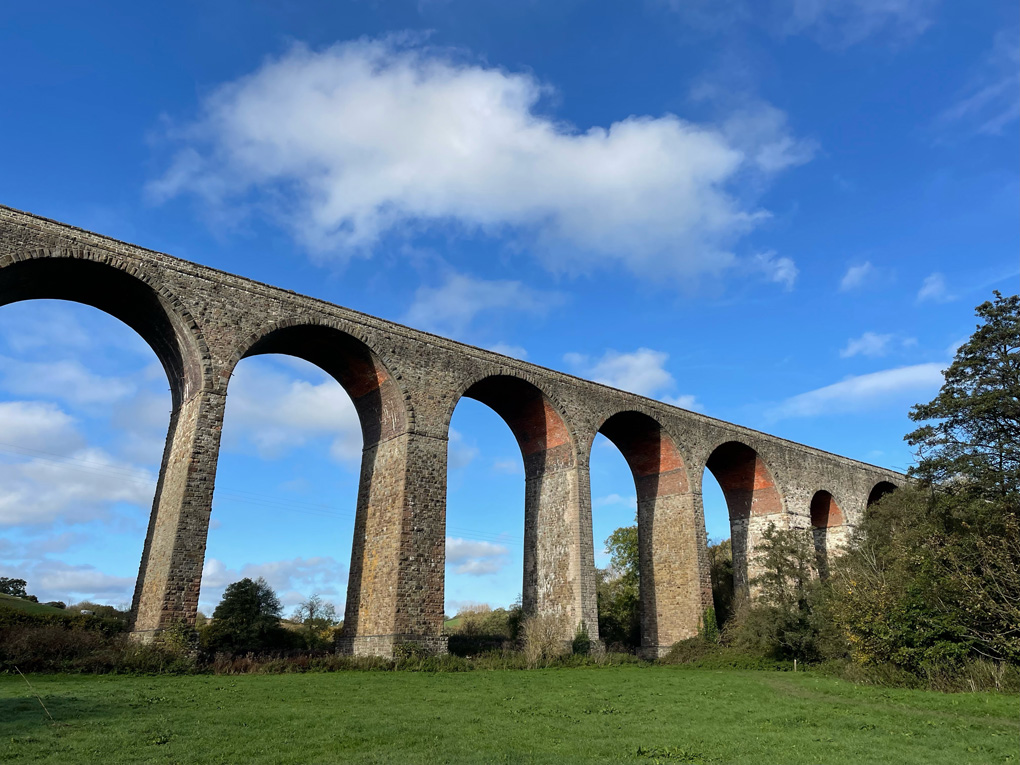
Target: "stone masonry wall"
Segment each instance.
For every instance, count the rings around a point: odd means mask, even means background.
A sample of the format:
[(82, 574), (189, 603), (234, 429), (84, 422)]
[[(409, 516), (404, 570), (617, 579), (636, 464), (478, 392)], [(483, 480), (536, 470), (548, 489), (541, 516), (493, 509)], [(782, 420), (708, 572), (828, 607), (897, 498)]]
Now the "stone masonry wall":
[[(650, 421), (672, 449), (669, 468), (635, 475), (642, 504), (642, 574), (646, 648), (653, 653), (694, 632), (711, 595), (701, 494), (701, 477), (708, 463), (728, 481), (734, 538), (749, 526), (750, 547), (763, 517), (793, 528), (811, 529), (811, 501), (818, 491), (830, 492), (850, 528), (860, 519), (872, 490), (881, 483), (903, 484), (902, 475), (333, 305), (8, 208), (0, 207), (0, 305), (27, 299), (54, 298), (88, 303), (123, 319), (151, 345), (166, 369), (174, 399), (174, 412), (133, 603), (136, 635), (143, 638), (178, 620), (194, 622), (205, 551), (225, 398), (234, 366), (241, 358), (267, 352), (290, 353), (317, 363), (349, 390), (361, 418), (366, 444), (357, 512), (345, 630), (349, 651), (390, 655), (397, 642), (414, 641), (442, 651), (447, 438), (450, 418), (461, 396), (475, 397), (497, 410), (515, 432), (527, 465), (525, 592), (530, 610), (564, 616), (564, 639), (569, 639), (581, 621), (597, 636), (594, 563), (588, 461), (593, 437), (617, 414), (617, 445), (637, 439)], [(731, 458), (737, 452), (745, 456), (743, 474)]]

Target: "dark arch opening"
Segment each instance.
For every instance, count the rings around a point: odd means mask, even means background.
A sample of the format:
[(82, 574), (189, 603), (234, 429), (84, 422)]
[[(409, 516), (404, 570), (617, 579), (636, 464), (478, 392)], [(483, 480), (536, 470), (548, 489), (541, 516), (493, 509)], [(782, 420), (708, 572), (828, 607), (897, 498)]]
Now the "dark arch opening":
[(783, 502), (770, 471), (764, 461), (754, 449), (740, 442), (732, 441), (718, 446), (707, 459), (706, 468), (716, 479), (725, 497), (730, 520), (734, 596), (746, 593), (754, 572), (750, 570), (750, 563), (753, 558), (755, 539), (770, 521), (782, 525)]
[(60, 299), (89, 305), (115, 317), (136, 331), (152, 348), (166, 371), (175, 410), (190, 391), (200, 389), (202, 381), (201, 359), (197, 349), (183, 345), (192, 341), (191, 331), (157, 291), (140, 279), (111, 265), (85, 259), (64, 257), (50, 257), (18, 261), (0, 270), (0, 306), (31, 299)]
[(702, 554), (705, 544), (703, 519), (697, 515), (689, 489), (686, 465), (673, 439), (654, 418), (639, 412), (630, 411), (614, 414), (598, 430), (622, 452), (632, 472), (637, 495), (641, 645), (644, 649), (656, 651), (697, 633), (706, 593), (702, 592), (700, 573), (705, 564)]
[(810, 505), (810, 516), (818, 573), (823, 578), (828, 576), (829, 557), (833, 553), (837, 535), (844, 524), (843, 514), (831, 493), (820, 489), (812, 498)]
[(887, 495), (895, 491), (897, 488), (893, 483), (886, 481), (881, 481), (874, 486), (869, 494), (867, 502), (867, 507), (871, 506)]
[[(578, 600), (579, 574), (578, 565), (570, 562), (570, 551), (576, 549), (577, 541), (573, 534), (580, 519), (573, 517), (575, 508), (568, 506), (568, 497), (577, 495), (580, 487), (570, 485), (575, 468), (575, 449), (569, 429), (558, 409), (543, 391), (528, 381), (508, 375), (493, 375), (473, 383), (462, 395), (487, 406), (497, 413), (509, 427), (519, 445), (524, 462), (525, 486), (523, 576), (521, 602), (525, 614), (561, 614), (573, 622)], [(597, 624), (586, 625), (593, 636), (597, 636)], [(564, 625), (572, 634), (576, 624)], [(587, 558), (592, 559), (593, 553), (589, 547)]]

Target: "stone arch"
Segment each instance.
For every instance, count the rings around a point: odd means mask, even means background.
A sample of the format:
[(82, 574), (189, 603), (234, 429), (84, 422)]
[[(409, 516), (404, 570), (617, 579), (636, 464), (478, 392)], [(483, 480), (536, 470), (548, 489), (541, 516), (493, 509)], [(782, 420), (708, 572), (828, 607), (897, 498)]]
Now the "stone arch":
[(786, 528), (785, 503), (767, 464), (757, 451), (743, 442), (732, 440), (716, 446), (706, 461), (705, 466), (718, 481), (726, 500), (730, 521), (735, 593), (747, 592), (749, 580), (755, 575), (752, 563), (756, 545), (767, 526), (772, 523), (782, 528)]
[(886, 480), (882, 480), (875, 484), (869, 493), (865, 507), (870, 507), (885, 496), (895, 491), (898, 487), (894, 484)]
[(197, 323), (177, 296), (150, 274), (103, 251), (83, 249), (33, 250), (0, 260), (0, 306), (33, 299), (55, 299), (81, 303), (98, 309), (118, 319), (138, 333), (155, 352), (166, 372), (175, 409), (194, 392), (208, 387), (213, 376), (210, 352)]
[(349, 395), (359, 415), (366, 449), (382, 441), (413, 429), (414, 415), (410, 396), (400, 379), (390, 371), (390, 365), (371, 346), (370, 341), (354, 328), (337, 321), (307, 317), (279, 321), (251, 335), (239, 346), (227, 367), (231, 372), (242, 359), (265, 354), (278, 354), (294, 356), (314, 364), (335, 379)]
[[(562, 407), (534, 381), (501, 368), (493, 373), (479, 375), (468, 381), (455, 399), (470, 398), (488, 406), (506, 422), (521, 449), (525, 470), (524, 557), (522, 604), (525, 612), (561, 617), (564, 640), (569, 640), (578, 624), (583, 621), (593, 637), (597, 637), (597, 621), (595, 617), (594, 589), (588, 594), (582, 585), (583, 573), (594, 572), (593, 550), (581, 540), (591, 538), (590, 500), (587, 483), (579, 475), (576, 442)], [(455, 402), (445, 420), (447, 431), (455, 406)]]
[(643, 654), (659, 656), (674, 643), (697, 634), (710, 589), (704, 587), (702, 573), (706, 570), (704, 519), (691, 493), (686, 463), (674, 439), (658, 420), (646, 413), (631, 410), (614, 413), (597, 429), (620, 450), (631, 469), (636, 486), (641, 608), (641, 641)]
[(815, 550), (818, 573), (823, 578), (828, 576), (829, 559), (845, 542), (845, 516), (831, 493), (825, 490), (819, 490), (813, 496), (810, 505), (810, 518), (813, 542)]

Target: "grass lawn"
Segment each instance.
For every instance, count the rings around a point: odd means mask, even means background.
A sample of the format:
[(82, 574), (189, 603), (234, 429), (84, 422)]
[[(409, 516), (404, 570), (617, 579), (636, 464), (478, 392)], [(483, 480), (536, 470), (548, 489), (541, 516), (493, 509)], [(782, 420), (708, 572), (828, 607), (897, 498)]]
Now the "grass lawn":
[(160, 677), (30, 675), (30, 680), (57, 722), (51, 725), (21, 676), (0, 675), (0, 761), (68, 763), (496, 763), (628, 762), (633, 763), (836, 763), (843, 765), (862, 763), (1020, 763), (1020, 697), (995, 694), (951, 694), (863, 687), (807, 673), (712, 671), (659, 666), (620, 667), (450, 673), (368, 672), (355, 671), (327, 674)]
[(72, 613), (62, 609), (34, 602), (2, 593), (0, 593), (0, 607), (5, 607), (23, 611), (34, 614), (41, 615), (55, 615), (63, 617), (71, 617)]

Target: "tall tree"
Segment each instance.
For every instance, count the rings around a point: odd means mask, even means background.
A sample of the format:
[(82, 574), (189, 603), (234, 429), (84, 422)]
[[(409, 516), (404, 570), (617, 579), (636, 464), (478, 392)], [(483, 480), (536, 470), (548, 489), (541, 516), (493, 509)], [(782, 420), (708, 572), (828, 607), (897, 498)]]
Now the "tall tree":
[(989, 498), (1009, 498), (1015, 501), (1020, 491), (1020, 295), (1004, 297), (996, 290), (995, 299), (977, 306), (976, 314), (982, 321), (972, 336), (958, 350), (954, 360), (945, 373), (945, 381), (938, 395), (928, 403), (914, 406), (909, 415), (914, 422), (925, 423), (904, 438), (917, 449), (918, 463), (910, 473), (930, 485), (939, 485), (943, 490), (968, 492)]
[(266, 581), (261, 577), (256, 580), (246, 578), (228, 585), (221, 601), (214, 611), (212, 624), (202, 631), (201, 636), (204, 647), (211, 651), (229, 651), (238, 652), (268, 650), (293, 647), (295, 637), (279, 626), (282, 607), (276, 594)]

